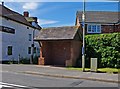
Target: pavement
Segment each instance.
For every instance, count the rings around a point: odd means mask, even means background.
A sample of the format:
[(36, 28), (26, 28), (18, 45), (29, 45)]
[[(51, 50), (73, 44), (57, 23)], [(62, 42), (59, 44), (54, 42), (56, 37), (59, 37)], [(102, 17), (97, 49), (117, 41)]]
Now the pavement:
[(84, 72), (76, 70), (68, 70), (67, 68), (61, 67), (46, 66), (38, 65), (28, 65), (18, 64), (20, 65), (16, 64), (7, 64), (9, 65), (2, 64), (2, 71), (10, 72), (23, 73), (28, 74), (39, 75), (46, 76), (55, 77), (64, 78), (79, 79), (91, 80), (96, 81), (108, 82), (115, 83), (120, 83), (120, 75), (118, 74), (101, 73), (89, 72)]

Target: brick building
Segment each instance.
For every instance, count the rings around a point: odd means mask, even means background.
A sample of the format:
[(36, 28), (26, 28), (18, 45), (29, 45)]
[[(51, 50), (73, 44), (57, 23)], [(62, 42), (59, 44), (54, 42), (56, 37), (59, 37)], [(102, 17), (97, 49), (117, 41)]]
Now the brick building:
[(80, 31), (78, 26), (72, 26), (70, 27), (58, 27), (46, 28), (41, 30), (39, 36), (36, 37), (35, 40), (38, 41), (41, 47), (40, 52), (40, 58), (38, 60), (38, 64), (41, 65), (49, 65), (66, 66), (75, 66), (76, 64), (76, 60), (81, 57), (81, 48), (82, 44), (81, 39), (82, 39), (82, 35)]
[[(85, 13), (86, 17), (85, 21), (86, 27), (86, 34), (94, 34), (107, 33), (120, 32), (120, 17), (119, 19), (120, 12), (116, 12), (104, 11), (86, 11), (86, 15)], [(76, 21), (75, 25), (77, 26), (81, 26), (82, 28), (82, 11), (77, 11), (76, 16)]]

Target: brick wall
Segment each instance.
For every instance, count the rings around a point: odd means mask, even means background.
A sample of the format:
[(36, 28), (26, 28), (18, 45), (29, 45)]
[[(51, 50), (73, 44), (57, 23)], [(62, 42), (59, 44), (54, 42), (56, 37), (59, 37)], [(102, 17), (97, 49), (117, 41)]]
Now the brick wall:
[(81, 43), (78, 41), (66, 41), (62, 40), (64, 41), (42, 41), (42, 53), (44, 60), (44, 64), (46, 65), (50, 65), (65, 66), (75, 66), (76, 62), (76, 59), (79, 58), (81, 50)]
[(42, 55), (45, 60), (44, 63), (49, 65), (53, 62), (51, 61), (52, 59), (52, 51), (51, 53), (52, 49), (52, 43), (50, 42), (46, 42), (48, 41), (44, 42), (46, 41), (42, 42)]
[(103, 25), (101, 26), (102, 32), (103, 33), (111, 33), (116, 32), (120, 32), (120, 25)]
[(69, 60), (70, 58), (70, 43), (71, 45), (70, 41), (65, 42), (67, 41), (55, 41), (57, 42), (53, 42), (52, 53), (53, 58), (52, 56), (52, 58), (54, 62), (55, 65), (65, 65), (66, 60)]
[(45, 60), (45, 65), (63, 65), (64, 67), (65, 63), (65, 59), (66, 60), (70, 59), (70, 41), (64, 42), (66, 41), (43, 41), (42, 44), (42, 49), (43, 57)]
[(81, 58), (82, 56), (82, 52), (81, 54), (82, 49), (81, 51), (82, 47), (82, 43), (79, 41), (73, 41), (71, 45), (71, 53), (72, 57), (71, 55), (72, 62), (72, 66), (75, 66), (76, 64), (77, 59), (83, 59)]

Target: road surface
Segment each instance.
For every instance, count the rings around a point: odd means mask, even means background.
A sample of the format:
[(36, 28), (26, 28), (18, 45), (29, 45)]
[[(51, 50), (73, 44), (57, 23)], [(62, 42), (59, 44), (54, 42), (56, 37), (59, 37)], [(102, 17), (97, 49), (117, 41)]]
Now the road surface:
[(2, 82), (0, 82), (0, 83), (3, 88), (1, 89), (8, 89), (6, 88), (11, 89), (40, 89), (40, 87), (118, 87), (118, 84), (116, 83), (110, 83), (106, 82), (94, 81), (87, 80), (77, 79), (61, 78), (51, 77), (36, 75), (31, 74), (27, 74), (7, 71), (1, 71), (2, 75)]

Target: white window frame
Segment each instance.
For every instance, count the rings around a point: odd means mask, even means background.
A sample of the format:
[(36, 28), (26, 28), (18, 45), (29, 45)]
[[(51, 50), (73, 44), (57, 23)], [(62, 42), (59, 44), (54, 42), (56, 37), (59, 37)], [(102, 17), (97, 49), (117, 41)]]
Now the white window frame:
[[(87, 24), (87, 33), (96, 33), (101, 33), (101, 28), (101, 24)], [(97, 27), (96, 27), (96, 31), (93, 32), (92, 29), (93, 26), (99, 26), (100, 26), (100, 31), (98, 32), (98, 31)], [(91, 26), (91, 30), (90, 32), (88, 28), (89, 28), (90, 25)]]

